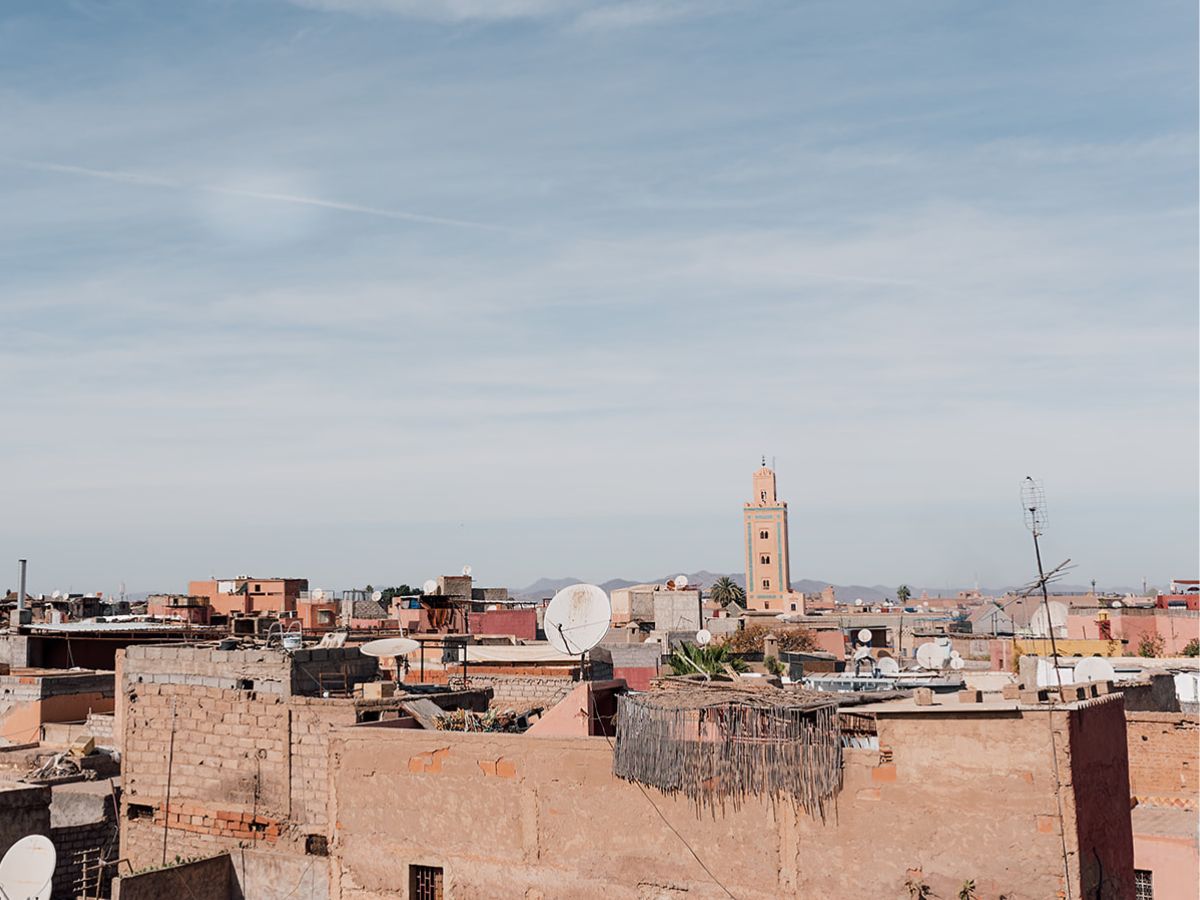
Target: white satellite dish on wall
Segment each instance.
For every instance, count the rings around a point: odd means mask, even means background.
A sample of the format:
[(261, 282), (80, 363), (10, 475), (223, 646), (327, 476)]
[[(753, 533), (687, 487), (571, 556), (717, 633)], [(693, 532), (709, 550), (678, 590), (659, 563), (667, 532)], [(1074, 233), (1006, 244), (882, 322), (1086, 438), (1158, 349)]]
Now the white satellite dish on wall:
[(1114, 668), (1106, 659), (1099, 657), (1091, 657), (1081, 660), (1074, 668), (1074, 682), (1097, 681), (1116, 681), (1116, 674)]
[(681, 574), (674, 579), (677, 589), (685, 589), (689, 583), (689, 578), (685, 575)]
[(359, 647), (360, 652), (370, 657), (394, 657), (405, 656), (420, 649), (420, 643), (414, 640), (406, 638), (386, 638), (367, 642)]
[(0, 896), (23, 900), (49, 900), (51, 893), (51, 883), (56, 865), (57, 853), (50, 839), (41, 835), (28, 835), (11, 846), (0, 862)]
[(383, 598), (383, 593), (377, 590), (372, 593), (371, 599), (376, 602), (380, 602)]
[(608, 595), (599, 587), (588, 584), (578, 584), (561, 589), (550, 602), (545, 612), (543, 626), (548, 641), (560, 652), (571, 655), (579, 655), (591, 649), (601, 641), (608, 632), (611, 616), (611, 605)]
[(710, 631), (706, 629), (700, 629), (696, 634), (696, 643), (700, 646), (706, 646), (712, 641), (712, 635)]
[(859, 642), (865, 644), (869, 644), (872, 639), (872, 632), (868, 629), (864, 628), (859, 631), (857, 635)]
[(434, 595), (438, 588), (438, 584), (436, 580), (428, 579), (422, 584), (422, 590), (425, 595)]

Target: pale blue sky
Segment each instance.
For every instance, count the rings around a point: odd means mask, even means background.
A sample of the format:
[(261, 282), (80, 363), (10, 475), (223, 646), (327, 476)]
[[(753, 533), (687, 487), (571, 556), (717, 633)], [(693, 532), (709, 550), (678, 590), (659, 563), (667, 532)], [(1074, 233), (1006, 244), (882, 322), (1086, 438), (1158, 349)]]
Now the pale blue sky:
[(111, 0), (8, 0), (0, 10), (0, 512), (0, 561), (29, 556), (33, 589), (176, 590), (208, 574), (299, 574), (328, 587), (422, 579), (471, 563), (482, 582), (520, 586), (539, 576), (650, 577), (674, 570), (742, 568), (741, 506), (760, 453), (775, 457), (792, 514), (793, 576), (862, 583), (1012, 583), (1029, 577), (1030, 556), (1016, 496), (1022, 475), (1044, 479), (1052, 511), (1047, 556), (1078, 560), (1077, 581), (1160, 583), (1197, 574), (1197, 16), (1194, 2), (592, 2), (588, 0)]

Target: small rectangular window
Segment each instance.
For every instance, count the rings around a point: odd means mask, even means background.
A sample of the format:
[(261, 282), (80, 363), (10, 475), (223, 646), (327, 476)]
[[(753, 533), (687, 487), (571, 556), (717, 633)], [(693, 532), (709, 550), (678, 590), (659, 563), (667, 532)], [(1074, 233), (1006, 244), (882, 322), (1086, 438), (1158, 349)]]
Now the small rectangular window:
[(261, 584), (256, 584), (254, 588), (255, 593), (260, 593), (262, 592), (262, 588)]
[(770, 590), (770, 579), (762, 579), (762, 590)]
[(1153, 900), (1152, 872), (1149, 870), (1140, 870), (1134, 869), (1135, 900)]
[(789, 605), (792, 612), (797, 610), (797, 604), (793, 603)]
[(760, 554), (760, 564), (766, 565), (770, 564), (770, 556), (766, 554)]
[(153, 807), (149, 805), (132, 803), (127, 803), (126, 814), (128, 819), (133, 820), (145, 818), (153, 818), (154, 814)]
[(759, 534), (759, 538), (763, 540), (769, 539), (769, 531), (764, 529), (765, 530), (760, 530)]
[(443, 878), (443, 869), (439, 867), (416, 865), (410, 865), (409, 872), (410, 891), (409, 892), (410, 900), (443, 900), (444, 895)]

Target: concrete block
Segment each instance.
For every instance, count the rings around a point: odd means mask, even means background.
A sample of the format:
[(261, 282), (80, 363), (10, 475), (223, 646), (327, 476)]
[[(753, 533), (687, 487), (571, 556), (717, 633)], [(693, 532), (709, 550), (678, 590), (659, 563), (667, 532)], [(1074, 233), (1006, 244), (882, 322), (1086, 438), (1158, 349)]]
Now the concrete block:
[(1049, 692), (1045, 689), (1039, 689), (1035, 690), (1022, 690), (1020, 693), (1020, 700), (1023, 704), (1032, 705), (1047, 702), (1049, 698)]
[(914, 694), (914, 701), (917, 706), (929, 706), (933, 705), (933, 691), (929, 688), (918, 688)]
[(973, 689), (960, 690), (957, 695), (959, 704), (977, 704), (982, 703), (983, 696), (982, 691)]
[(1023, 686), (1016, 683), (1003, 685), (1002, 691), (1002, 695), (1005, 700), (1019, 700)]

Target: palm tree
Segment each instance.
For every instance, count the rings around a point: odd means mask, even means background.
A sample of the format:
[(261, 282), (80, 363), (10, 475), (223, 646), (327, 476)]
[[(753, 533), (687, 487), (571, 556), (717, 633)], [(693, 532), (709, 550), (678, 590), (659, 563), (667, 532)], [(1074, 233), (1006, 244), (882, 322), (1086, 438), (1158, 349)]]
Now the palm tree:
[(736, 672), (748, 671), (748, 664), (739, 656), (733, 656), (725, 645), (713, 644), (703, 647), (692, 644), (682, 644), (666, 661), (675, 675), (692, 675), (702, 672), (711, 676), (725, 674), (725, 665), (729, 666)]
[(907, 603), (911, 596), (911, 590), (906, 584), (902, 584), (898, 588), (896, 592), (897, 599), (901, 605)]
[(723, 576), (714, 582), (709, 593), (710, 599), (718, 603), (723, 607), (727, 607), (732, 603), (743, 604), (745, 599), (745, 591), (728, 576)]

